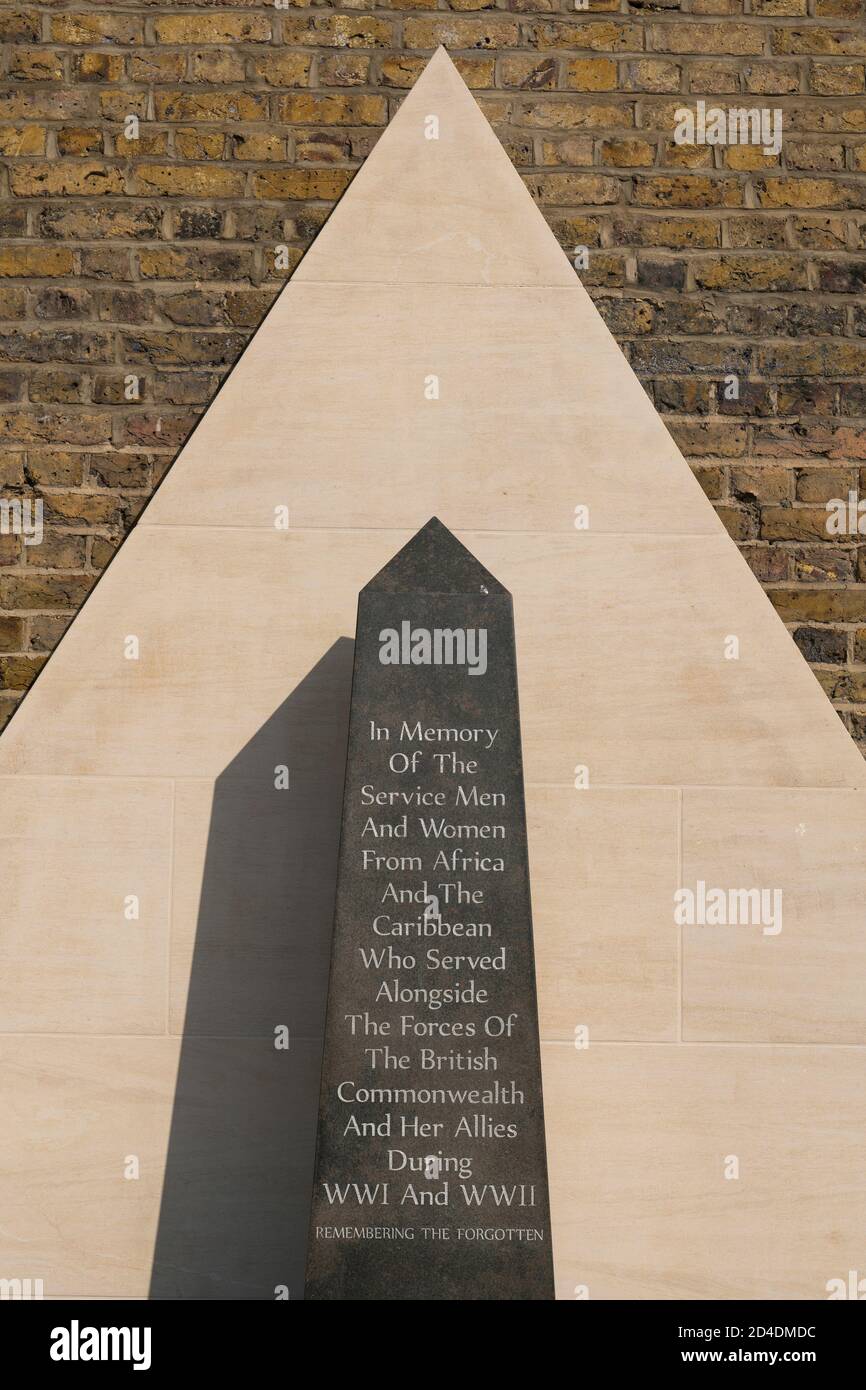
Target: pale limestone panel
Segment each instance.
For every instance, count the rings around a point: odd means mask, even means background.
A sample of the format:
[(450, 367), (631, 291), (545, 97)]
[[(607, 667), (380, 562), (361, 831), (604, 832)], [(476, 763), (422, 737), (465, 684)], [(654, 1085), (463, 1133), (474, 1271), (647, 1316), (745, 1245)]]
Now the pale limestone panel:
[(279, 1284), (294, 1298), (301, 1297), (318, 1095), (319, 1043), (297, 1043), (288, 1051), (276, 1051), (272, 1041), (253, 1039), (145, 1039), (62, 1037), (0, 1040), (0, 1107), (6, 1120), (0, 1132), (0, 1201), (4, 1214), (0, 1239), (0, 1278), (42, 1278), (46, 1297), (274, 1299)]
[[(216, 778), (254, 738), (278, 763), (286, 763), (279, 737), (279, 710), (339, 641), (354, 637), (358, 591), (408, 538), (405, 533), (289, 533), (207, 529), (138, 528), (131, 536), (52, 657), (50, 669), (34, 687), (0, 741), (0, 771)], [(320, 720), (330, 729), (331, 707), (311, 699), (307, 737), (294, 751), (294, 762), (317, 756)], [(124, 659), (125, 636), (139, 637), (139, 660)]]
[[(683, 926), (683, 1037), (694, 1040), (866, 1043), (866, 931), (863, 924), (866, 899), (866, 794), (841, 790), (754, 790), (750, 792), (685, 791), (683, 807), (683, 885), (696, 893), (699, 879), (709, 889), (767, 890), (763, 910), (749, 909), (747, 921), (725, 925)], [(738, 919), (744, 909), (733, 903)]]
[[(543, 1073), (557, 1296), (569, 1300), (588, 1287), (590, 1299), (826, 1299), (828, 1282), (861, 1268), (866, 1231), (866, 1176), (861, 1159), (866, 1107), (866, 1050), (857, 1048), (599, 1044), (582, 1052), (553, 1042), (542, 1046)], [(725, 1168), (732, 1156), (739, 1160), (739, 1179), (725, 1179)]]
[[(593, 785), (863, 785), (863, 760), (729, 538), (616, 538), (577, 533), (561, 537), (463, 532), (460, 538), (514, 595), (526, 780), (571, 784), (575, 764), (587, 765)], [(50, 673), (37, 683), (0, 742), (0, 771), (217, 777), (340, 639), (353, 636), (358, 591), (409, 537), (400, 531), (315, 531), (280, 533), (223, 529), (138, 528), (53, 656)], [(124, 634), (139, 635), (140, 660), (124, 660)], [(739, 660), (725, 660), (726, 638), (739, 639)]]
[[(529, 284), (566, 285), (574, 281), (574, 273), (509, 159), (444, 49), (439, 49), (322, 230), (295, 273), (295, 280), (392, 283)], [(426, 117), (438, 117), (438, 139), (425, 138)]]
[[(62, 1296), (80, 1292), (96, 1296), (144, 1297), (148, 1290), (178, 1058), (178, 1041), (165, 1038), (103, 1038), (59, 1035), (52, 1038), (0, 1038), (0, 1109), (5, 1119), (0, 1131), (0, 1278), (42, 1278), (46, 1296)], [(139, 1164), (139, 1178), (124, 1176), (133, 1157)]]
[[(470, 533), (469, 547), (513, 593), (526, 779), (570, 785), (575, 765), (588, 766), (591, 785), (864, 785), (864, 761), (757, 582), (728, 538), (606, 537), (575, 533), (574, 537), (523, 538)], [(738, 637), (739, 659), (727, 660), (724, 653), (728, 636)]]
[(39, 777), (0, 780), (0, 861), (3, 867), (3, 905), (0, 932), (0, 1032), (165, 1033), (167, 1013), (167, 962), (170, 897), (172, 789), (170, 782), (110, 778), (98, 780)]
[(678, 797), (676, 790), (582, 789), (529, 786), (526, 791), (535, 946), (541, 1037), (574, 1041), (576, 1027), (588, 1029), (591, 1040), (669, 1040), (676, 1037), (679, 1005), (678, 932), (672, 921), (672, 892), (677, 881)]
[(291, 281), (191, 437), (143, 516), (140, 525), (273, 527), (276, 508), (286, 507), (293, 527), (405, 527), (413, 532), (434, 514), (452, 529), (574, 532), (576, 521), (594, 533), (722, 534), (722, 525), (616, 343), (579, 285), (563, 289), (308, 284)]

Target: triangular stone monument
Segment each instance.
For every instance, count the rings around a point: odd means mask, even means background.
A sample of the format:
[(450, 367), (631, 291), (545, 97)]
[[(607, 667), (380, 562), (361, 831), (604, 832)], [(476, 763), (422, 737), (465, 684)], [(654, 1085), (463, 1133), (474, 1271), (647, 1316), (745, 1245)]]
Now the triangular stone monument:
[(300, 1298), (311, 1200), (327, 960), (339, 837), (351, 636), (358, 592), (432, 514), (439, 517), (514, 597), (556, 1287), (559, 1298), (818, 1298), (862, 1266), (866, 1218), (862, 1157), (866, 1063), (866, 800), (860, 756), (697, 483), (442, 49), (406, 99), (0, 739), (0, 854), (5, 872), (0, 957), (0, 1277), (42, 1277), (46, 1295)]

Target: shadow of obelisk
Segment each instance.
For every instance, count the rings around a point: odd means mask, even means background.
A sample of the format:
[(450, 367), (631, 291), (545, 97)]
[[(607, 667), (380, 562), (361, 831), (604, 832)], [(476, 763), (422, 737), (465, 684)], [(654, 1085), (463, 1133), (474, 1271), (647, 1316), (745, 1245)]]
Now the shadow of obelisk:
[[(319, 1080), (345, 761), (353, 643), (341, 637), (216, 780), (150, 1290), (151, 1299), (274, 1299), (282, 1289), (293, 1299), (302, 1297), (319, 1095)], [(275, 788), (275, 767), (289, 767), (289, 790)], [(288, 1051), (275, 1046), (275, 1030), (284, 1026), (291, 1036)]]

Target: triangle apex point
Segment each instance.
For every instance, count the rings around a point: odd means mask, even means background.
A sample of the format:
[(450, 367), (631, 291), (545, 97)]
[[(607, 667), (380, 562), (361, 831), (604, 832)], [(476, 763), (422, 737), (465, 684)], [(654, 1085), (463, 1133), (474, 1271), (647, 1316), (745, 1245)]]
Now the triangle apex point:
[(426, 66), (425, 71), (436, 66), (444, 65), (450, 73), (459, 77), (462, 82), (463, 80), (455, 63), (448, 50), (444, 44), (440, 44), (434, 51)]
[(490, 594), (496, 596), (507, 595), (508, 591), (440, 519), (434, 515), (412, 536), (391, 559), (367, 584), (364, 591), (389, 591), (393, 593), (463, 594), (467, 595)]
[(418, 535), (429, 530), (439, 530), (445, 532), (450, 536), (455, 535), (446, 524), (437, 516), (433, 515), (428, 520), (419, 530)]

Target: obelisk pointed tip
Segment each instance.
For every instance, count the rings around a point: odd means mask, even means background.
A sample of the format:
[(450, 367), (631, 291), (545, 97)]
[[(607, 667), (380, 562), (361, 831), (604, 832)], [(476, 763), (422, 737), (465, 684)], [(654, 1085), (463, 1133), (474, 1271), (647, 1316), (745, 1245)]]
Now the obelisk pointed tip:
[(365, 591), (482, 594), (505, 595), (507, 591), (457, 538), (438, 517), (432, 516), (395, 556), (365, 587)]

